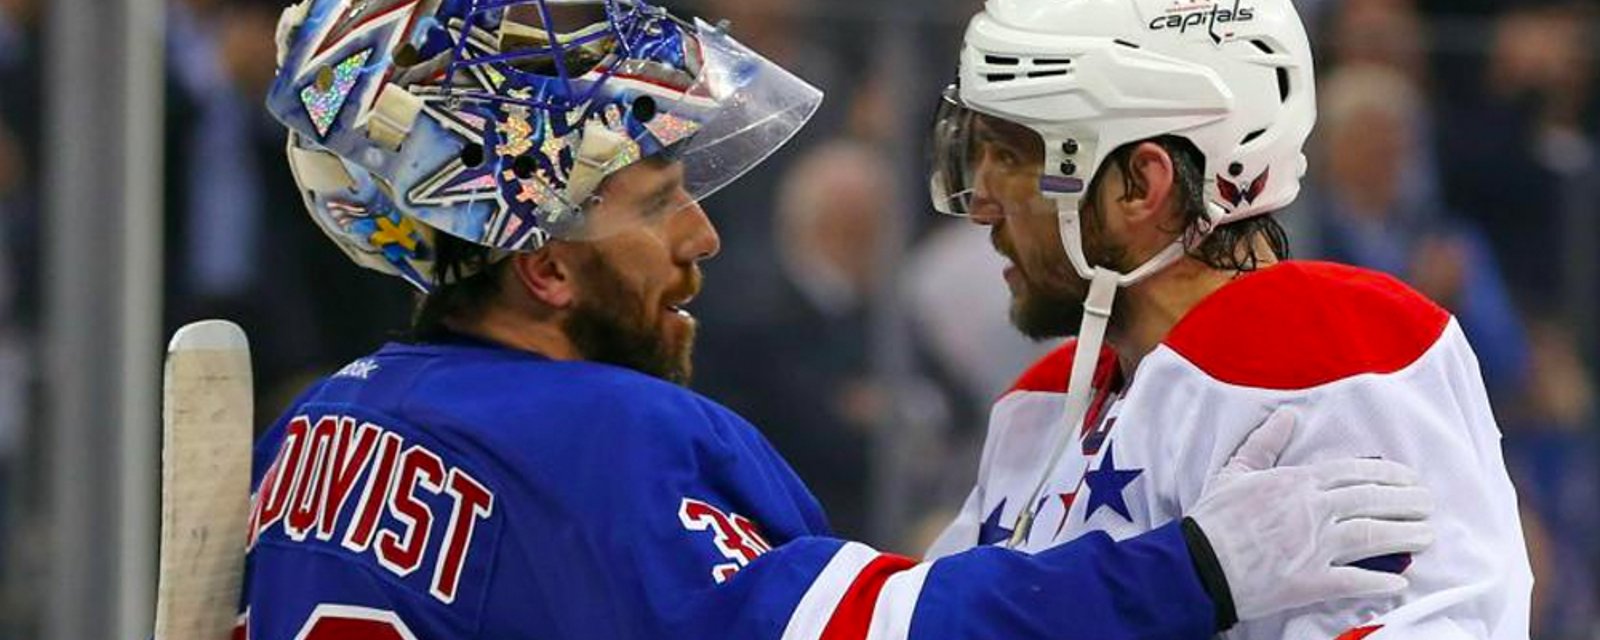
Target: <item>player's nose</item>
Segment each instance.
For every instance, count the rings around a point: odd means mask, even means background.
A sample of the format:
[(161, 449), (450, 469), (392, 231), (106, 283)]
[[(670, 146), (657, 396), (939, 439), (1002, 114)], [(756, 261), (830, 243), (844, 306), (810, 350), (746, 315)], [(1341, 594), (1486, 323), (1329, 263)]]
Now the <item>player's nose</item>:
[(982, 189), (978, 189), (973, 192), (968, 219), (975, 224), (986, 226), (992, 226), (1004, 220), (1004, 210), (1000, 203), (995, 199), (986, 195)]
[(720, 252), (721, 245), (720, 236), (706, 211), (696, 202), (688, 205), (678, 215), (682, 222), (684, 231), (677, 248), (680, 257), (687, 262), (697, 262), (711, 259)]

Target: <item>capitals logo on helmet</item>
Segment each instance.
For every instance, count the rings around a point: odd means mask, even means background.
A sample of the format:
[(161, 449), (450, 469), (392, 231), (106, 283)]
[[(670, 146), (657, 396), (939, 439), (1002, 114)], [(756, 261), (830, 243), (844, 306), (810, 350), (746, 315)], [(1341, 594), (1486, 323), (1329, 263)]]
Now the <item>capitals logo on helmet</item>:
[[(663, 155), (685, 162), (686, 190), (697, 201), (737, 178), (790, 138), (815, 111), (822, 93), (735, 41), (723, 28), (682, 20), (644, 2), (615, 0), (307, 0), (286, 10), (279, 24), (279, 72), (268, 99), (269, 110), (290, 129), (288, 157), (313, 219), (358, 264), (399, 276), (425, 291), (440, 283), (432, 251), (439, 232), (486, 247), (500, 256), (539, 248), (551, 239), (590, 239), (586, 213), (608, 176), (644, 158)], [(562, 20), (576, 11), (581, 18), (567, 27)]]

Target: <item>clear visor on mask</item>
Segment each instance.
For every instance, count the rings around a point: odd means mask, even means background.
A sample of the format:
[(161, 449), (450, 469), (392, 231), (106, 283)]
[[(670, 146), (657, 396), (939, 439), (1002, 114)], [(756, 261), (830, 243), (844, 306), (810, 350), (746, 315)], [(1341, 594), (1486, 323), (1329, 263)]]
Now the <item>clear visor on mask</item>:
[(792, 138), (816, 112), (823, 99), (823, 92), (735, 40), (724, 31), (697, 20), (705, 67), (701, 80), (706, 92), (720, 105), (717, 111), (691, 138), (669, 150), (669, 158), (685, 163), (685, 190), (697, 202), (709, 197), (757, 166)]
[[(703, 67), (695, 85), (659, 107), (662, 115), (646, 125), (646, 134), (670, 143), (658, 157), (682, 165), (682, 188), (673, 198), (672, 211), (703, 201), (749, 172), (789, 141), (816, 112), (824, 96), (820, 90), (733, 39), (727, 32), (697, 19), (695, 27)], [(581, 226), (553, 229), (555, 236), (576, 239), (597, 239), (626, 228), (626, 222), (588, 219)], [(612, 177), (641, 158), (619, 153), (601, 173)], [(602, 186), (584, 208), (591, 210), (604, 199), (606, 189)], [(644, 145), (627, 145), (636, 150)]]

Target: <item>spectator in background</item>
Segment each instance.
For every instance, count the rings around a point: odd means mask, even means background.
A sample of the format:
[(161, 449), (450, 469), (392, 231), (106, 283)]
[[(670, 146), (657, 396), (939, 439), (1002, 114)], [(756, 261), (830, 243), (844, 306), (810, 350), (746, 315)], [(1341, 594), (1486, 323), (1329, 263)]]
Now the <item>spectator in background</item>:
[(1593, 429), (1595, 386), (1583, 363), (1572, 332), (1544, 318), (1530, 323), (1532, 375), (1524, 402), (1510, 407), (1497, 407), (1497, 413), (1507, 416), (1504, 446), (1506, 461), (1524, 507), (1530, 553), (1536, 576), (1534, 595), (1534, 639), (1592, 638), (1600, 613), (1595, 570), (1600, 567), (1600, 501), (1600, 440)]
[(1334, 70), (1318, 89), (1321, 102), (1315, 154), (1316, 175), (1306, 197), (1321, 245), (1314, 253), (1338, 261), (1386, 271), (1404, 279), (1455, 314), (1479, 356), (1490, 392), (1497, 398), (1513, 397), (1522, 390), (1527, 374), (1527, 349), (1525, 335), (1492, 253), (1479, 232), (1450, 213), (1440, 201), (1426, 196), (1436, 189), (1401, 187), (1406, 167), (1416, 164), (1426, 151), (1415, 146), (1417, 121), (1425, 113), (1423, 98), (1413, 83), (1401, 72), (1379, 66), (1359, 65)]
[(15, 218), (32, 217), (32, 211), (26, 204), (29, 170), (23, 163), (25, 154), (4, 119), (0, 119), (0, 534), (5, 530), (9, 500), (9, 478), (29, 416), (34, 367), (30, 351), (32, 332), (23, 319), (27, 312), (19, 305), (18, 286), (27, 269), (22, 268), (13, 255), (13, 247), (21, 242), (14, 236), (18, 227)]
[(825, 137), (822, 132), (838, 129), (840, 103), (829, 49), (818, 42), (810, 21), (799, 13), (796, 0), (699, 0), (667, 4), (691, 7), (692, 13), (728, 19), (734, 36), (829, 93), (812, 122), (757, 170), (724, 188), (702, 204), (717, 225), (723, 248), (717, 258), (704, 266), (707, 281), (737, 280), (742, 286), (708, 286), (694, 304), (702, 327), (696, 353), (695, 389), (726, 401), (731, 408), (758, 421), (766, 417), (726, 394), (735, 393), (748, 380), (749, 338), (764, 334), (764, 327), (784, 320), (789, 302), (783, 294), (783, 277), (774, 258), (773, 212), (779, 176), (812, 146)]
[[(886, 389), (872, 378), (873, 332), (870, 303), (884, 285), (878, 251), (891, 205), (887, 184), (892, 170), (882, 156), (858, 143), (836, 139), (803, 153), (781, 177), (776, 190), (772, 243), (782, 278), (777, 287), (761, 295), (781, 304), (765, 326), (748, 325), (736, 334), (722, 336), (743, 346), (742, 358), (719, 361), (720, 375), (735, 382), (715, 391), (721, 399), (766, 427), (766, 434), (828, 508), (836, 530), (851, 536), (864, 531), (871, 434), (890, 409)], [(751, 284), (746, 283), (722, 288), (747, 291)]]
[(255, 343), (257, 374), (263, 388), (272, 386), (315, 357), (305, 338), (314, 331), (304, 290), (308, 281), (295, 252), (314, 243), (291, 243), (275, 236), (279, 229), (307, 225), (303, 215), (292, 219), (298, 189), (275, 170), (281, 164), (282, 145), (260, 106), (274, 70), (273, 19), (268, 3), (226, 3), (219, 0), (173, 0), (168, 7), (168, 74), (166, 174), (167, 192), (166, 283), (168, 330), (203, 317), (224, 317), (240, 322)]
[(1373, 65), (1387, 67), (1399, 72), (1420, 85), (1425, 85), (1428, 74), (1426, 54), (1430, 40), (1424, 20), (1418, 12), (1414, 0), (1343, 0), (1328, 3), (1326, 23), (1319, 25), (1325, 35), (1318, 44), (1323, 54), (1320, 66)]
[(1563, 239), (1570, 236), (1569, 226), (1595, 213), (1592, 185), (1596, 174), (1594, 135), (1597, 121), (1591, 86), (1595, 71), (1592, 35), (1593, 9), (1587, 2), (1518, 2), (1497, 18), (1487, 44), (1490, 52), (1473, 89), (1441, 102), (1442, 130), (1454, 132), (1438, 139), (1447, 195), (1453, 208), (1477, 221), (1497, 251), (1523, 304), (1543, 308), (1560, 308), (1565, 281), (1576, 276), (1563, 269)]
[(379, 276), (345, 269), (345, 260), (308, 218), (284, 157), (283, 132), (261, 106), (275, 71), (274, 37), (281, 0), (174, 0), (168, 5), (167, 198), (167, 330), (203, 317), (225, 317), (239, 322), (250, 334), (256, 356), (258, 407), (268, 421), (286, 401), (282, 389), (299, 388), (299, 378), (331, 372), (381, 342), (409, 306), (409, 291)]
[(0, 323), (31, 332), (37, 325), (41, 302), (38, 282), (40, 263), (38, 206), (39, 150), (41, 119), (40, 67), (42, 63), (38, 42), (38, 5), (32, 0), (0, 0), (0, 257), (0, 276), (5, 282)]
[[(1419, 93), (1428, 91), (1432, 83), (1425, 53), (1432, 39), (1427, 21), (1419, 13), (1414, 0), (1344, 0), (1331, 4), (1326, 21), (1316, 41), (1319, 68), (1334, 69), (1345, 66), (1377, 66), (1401, 73)], [(1404, 194), (1401, 198), (1423, 201), (1440, 200), (1439, 167), (1433, 153), (1414, 153), (1409, 161), (1399, 166), (1398, 187)], [(1436, 123), (1427, 109), (1417, 109), (1413, 115), (1408, 129), (1413, 138), (1406, 143), (1410, 148), (1425, 150), (1435, 147)], [(1317, 229), (1291, 228), (1291, 238), (1301, 237), (1310, 238)]]
[(38, 6), (33, 0), (0, 0), (0, 540), (6, 543), (0, 553), (0, 637), (21, 637), (28, 632), (19, 614), (37, 605), (36, 594), (29, 588), (41, 569), (29, 556), (38, 549), (29, 540), (22, 515), (41, 506), (33, 503), (36, 484), (27, 481), (37, 473), (30, 466), (39, 456), (28, 455), (37, 442), (30, 438), (29, 428), (35, 421), (38, 374), (35, 345), (40, 311), (40, 225), (37, 206), (40, 114)]
[[(920, 337), (935, 362), (957, 384), (963, 403), (973, 408), (962, 413), (965, 422), (957, 427), (981, 446), (988, 408), (1030, 365), (1053, 348), (1055, 342), (1037, 343), (1019, 334), (1009, 322), (1010, 294), (1006, 288), (992, 286), (1008, 262), (992, 248), (988, 233), (982, 228), (960, 220), (942, 220), (913, 250), (903, 271), (912, 317)], [(959, 489), (970, 488), (970, 481)]]

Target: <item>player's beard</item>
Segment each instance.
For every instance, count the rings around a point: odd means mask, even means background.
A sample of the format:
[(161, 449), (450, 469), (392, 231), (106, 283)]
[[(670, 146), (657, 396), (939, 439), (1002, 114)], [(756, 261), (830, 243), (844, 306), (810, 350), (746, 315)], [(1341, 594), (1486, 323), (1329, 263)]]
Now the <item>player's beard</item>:
[[(1010, 313), (1012, 324), (1025, 336), (1034, 340), (1047, 340), (1075, 335), (1082, 324), (1084, 302), (1088, 294), (1089, 282), (1081, 277), (1072, 266), (1063, 246), (1054, 249), (1059, 251), (1051, 262), (1053, 267), (1060, 267), (1056, 273), (1039, 274), (1016, 255), (1015, 250), (997, 240), (996, 249), (1011, 259), (1018, 269), (1019, 285), (1013, 292)], [(1086, 210), (1080, 219), (1084, 226), (1081, 231), (1086, 257), (1091, 265), (1102, 265), (1120, 271), (1127, 255), (1126, 248), (1107, 240), (1099, 215)]]
[[(633, 289), (612, 264), (596, 252), (584, 256), (577, 275), (583, 284), (584, 294), (575, 305), (564, 324), (564, 330), (585, 359), (620, 366), (682, 385), (687, 385), (692, 377), (692, 349), (694, 338), (694, 324), (690, 323), (685, 334), (675, 341), (664, 329), (661, 315), (665, 310), (647, 300), (644, 293)], [(698, 284), (692, 274), (683, 286), (697, 291)]]
[(1022, 273), (1022, 286), (1014, 292), (1010, 309), (1011, 323), (1025, 336), (1034, 340), (1047, 340), (1071, 335), (1076, 332), (1081, 323), (1083, 312), (1082, 306), (1083, 294), (1075, 294), (1061, 287), (1042, 284), (1032, 280), (1024, 269)]

